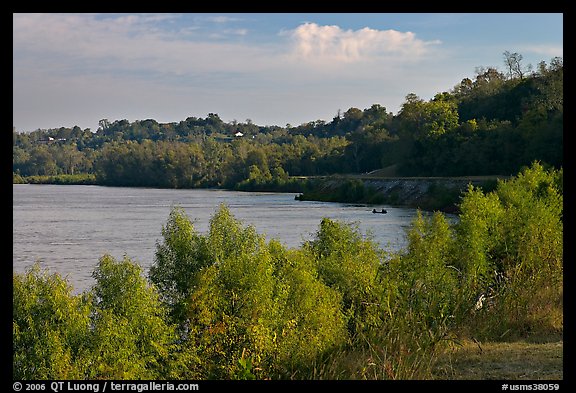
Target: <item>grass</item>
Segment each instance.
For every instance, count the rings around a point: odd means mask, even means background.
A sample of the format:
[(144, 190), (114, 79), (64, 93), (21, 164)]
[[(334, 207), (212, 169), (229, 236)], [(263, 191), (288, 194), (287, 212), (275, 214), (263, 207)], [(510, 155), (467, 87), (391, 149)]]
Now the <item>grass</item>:
[(90, 185), (97, 184), (95, 175), (86, 173), (75, 174), (45, 175), (40, 175), (23, 177), (17, 174), (13, 174), (13, 183), (16, 184), (28, 183), (33, 184), (60, 184), (62, 185), (71, 184)]
[[(315, 366), (313, 371), (306, 375), (297, 375), (296, 378), (331, 380), (441, 380), (445, 381), (468, 380), (563, 380), (563, 339), (560, 334), (550, 335), (522, 340), (503, 342), (479, 342), (473, 339), (466, 339), (458, 343), (452, 342), (449, 347), (434, 354), (429, 353), (411, 360), (386, 356), (387, 348), (351, 348), (339, 351)], [(394, 355), (393, 350), (387, 355)]]
[(482, 342), (467, 340), (458, 345), (454, 344), (446, 352), (431, 356), (437, 356), (436, 361), (429, 366), (425, 364), (419, 364), (424, 368), (417, 370), (413, 376), (406, 372), (401, 375), (397, 375), (390, 362), (377, 356), (373, 352), (359, 350), (343, 351), (315, 369), (306, 379), (333, 379), (380, 380), (395, 379), (442, 380), (446, 381), (459, 380), (564, 380), (563, 363), (564, 342), (561, 337), (555, 337), (556, 341), (540, 342), (524, 341), (502, 342)]
[(493, 342), (481, 343), (470, 340), (464, 342), (459, 346), (454, 345), (452, 349), (440, 356), (432, 371), (432, 378), (440, 380), (563, 380), (563, 340), (559, 336), (556, 341), (532, 342), (525, 341), (505, 342)]

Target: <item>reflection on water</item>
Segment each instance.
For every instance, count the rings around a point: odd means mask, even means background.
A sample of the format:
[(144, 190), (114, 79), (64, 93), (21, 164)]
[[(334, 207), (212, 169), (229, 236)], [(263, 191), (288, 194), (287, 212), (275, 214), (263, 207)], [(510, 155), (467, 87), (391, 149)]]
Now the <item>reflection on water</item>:
[[(120, 260), (125, 255), (142, 265), (146, 272), (153, 261), (157, 242), (161, 240), (161, 230), (167, 219), (172, 205), (184, 208), (199, 233), (207, 233), (210, 219), (220, 204), (226, 204), (234, 215), (246, 225), (254, 225), (259, 233), (278, 240), (288, 247), (295, 248), (313, 238), (323, 217), (356, 224), (363, 234), (370, 234), (383, 249), (397, 250), (405, 246), (405, 230), (416, 214), (415, 209), (384, 206), (369, 206), (294, 200), (294, 194), (236, 192), (219, 190), (184, 190), (64, 185), (13, 185), (13, 272), (23, 272), (37, 260), (43, 267), (67, 277), (77, 293), (86, 290), (93, 284), (91, 274), (100, 257), (107, 253)], [(373, 209), (387, 209), (387, 214), (372, 214)]]

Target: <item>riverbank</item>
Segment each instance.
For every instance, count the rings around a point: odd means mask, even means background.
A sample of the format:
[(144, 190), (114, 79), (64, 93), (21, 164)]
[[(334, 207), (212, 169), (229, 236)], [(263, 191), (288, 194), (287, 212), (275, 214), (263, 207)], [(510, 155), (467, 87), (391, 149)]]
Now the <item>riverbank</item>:
[[(220, 187), (227, 190), (296, 193), (296, 199), (302, 201), (313, 201), (351, 203), (359, 203), (371, 205), (387, 205), (417, 208), (428, 211), (442, 211), (448, 213), (458, 213), (458, 205), (463, 192), (467, 189), (469, 184), (481, 188), (486, 192), (493, 190), (497, 184), (497, 180), (507, 178), (502, 176), (442, 177), (382, 177), (370, 174), (364, 175), (339, 175), (308, 177), (290, 177), (281, 181), (277, 178), (269, 182), (255, 184), (247, 181), (232, 187)], [(103, 185), (99, 184), (95, 176), (90, 174), (39, 176), (22, 177), (18, 175), (13, 175), (13, 183), (50, 184)]]
[(73, 175), (69, 174), (53, 175), (48, 175), (28, 176), (24, 177), (17, 174), (13, 173), (13, 184), (43, 184), (66, 185), (98, 185), (95, 174), (77, 174)]
[(506, 179), (502, 176), (447, 177), (377, 177), (368, 175), (360, 176), (334, 176), (307, 178), (306, 190), (297, 196), (297, 200), (312, 200), (332, 202), (362, 203), (371, 204), (384, 204), (417, 208), (429, 211), (441, 211), (449, 213), (457, 213), (460, 200), (463, 192), (471, 185), (482, 188), (486, 193), (496, 188), (498, 179)]

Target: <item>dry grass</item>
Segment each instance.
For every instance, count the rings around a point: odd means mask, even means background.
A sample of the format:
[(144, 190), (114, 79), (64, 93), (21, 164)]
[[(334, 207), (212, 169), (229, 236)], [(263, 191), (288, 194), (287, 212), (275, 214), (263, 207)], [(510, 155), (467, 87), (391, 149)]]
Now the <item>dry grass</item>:
[(550, 342), (529, 342), (523, 341), (482, 343), (471, 341), (466, 341), (460, 346), (455, 346), (450, 350), (440, 357), (433, 370), (433, 378), (443, 380), (563, 380), (563, 342), (560, 337), (559, 340)]

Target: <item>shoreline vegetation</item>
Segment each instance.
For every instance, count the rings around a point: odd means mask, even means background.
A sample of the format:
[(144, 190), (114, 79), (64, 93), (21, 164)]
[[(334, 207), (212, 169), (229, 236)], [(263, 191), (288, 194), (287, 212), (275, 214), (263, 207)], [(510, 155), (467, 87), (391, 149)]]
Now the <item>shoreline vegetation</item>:
[[(386, 205), (411, 207), (429, 211), (440, 211), (448, 213), (457, 213), (459, 201), (469, 184), (479, 187), (486, 192), (494, 190), (498, 180), (504, 180), (504, 176), (442, 177), (380, 177), (373, 175), (342, 175), (307, 177), (289, 177), (283, 182), (272, 181), (264, 183), (241, 182), (233, 187), (222, 189), (238, 191), (295, 193), (295, 200), (349, 203), (359, 203), (369, 205)], [(69, 185), (100, 185), (95, 175), (91, 174), (30, 176), (25, 177), (13, 174), (13, 184), (46, 184)]]
[(148, 273), (126, 256), (121, 262), (105, 254), (93, 273), (96, 283), (89, 291), (75, 296), (65, 278), (36, 266), (13, 277), (13, 371), (15, 379), (113, 379), (236, 380), (259, 379), (340, 380), (344, 379), (403, 380), (505, 379), (511, 380), (563, 379), (563, 170), (545, 169), (537, 161), (513, 178), (500, 181), (490, 193), (470, 185), (461, 200), (458, 222), (450, 223), (440, 211), (427, 218), (419, 213), (407, 231), (408, 247), (395, 253), (381, 248), (362, 236), (352, 224), (323, 219), (313, 240), (290, 250), (241, 223), (224, 204), (213, 214), (208, 234), (200, 234), (182, 209), (174, 206), (162, 230), (163, 241), (158, 242), (154, 263)]

